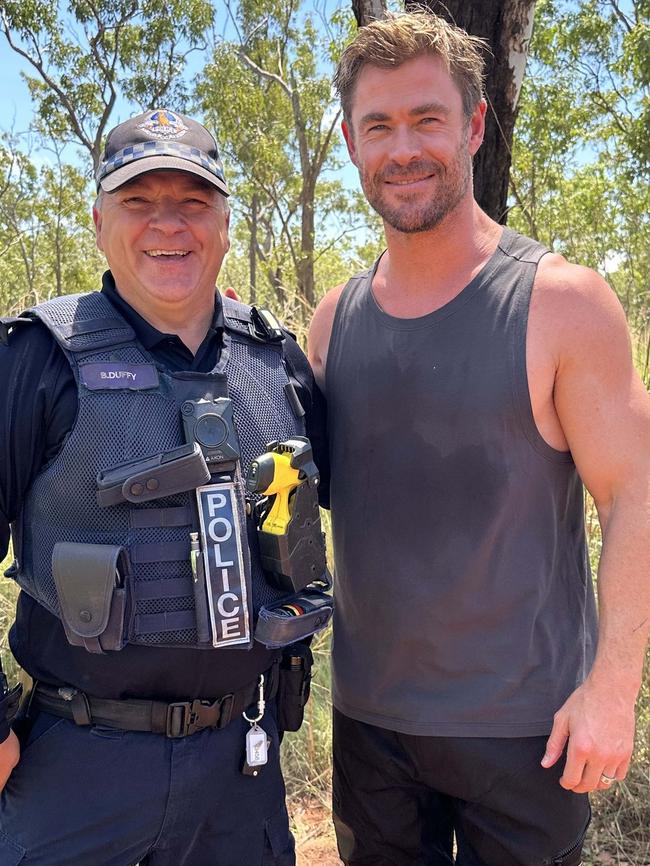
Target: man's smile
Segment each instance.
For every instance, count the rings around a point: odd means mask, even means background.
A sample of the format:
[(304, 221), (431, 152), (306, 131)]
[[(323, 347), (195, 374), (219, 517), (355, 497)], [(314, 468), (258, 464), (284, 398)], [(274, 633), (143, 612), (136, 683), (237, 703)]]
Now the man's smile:
[(434, 174), (430, 174), (419, 177), (409, 177), (401, 179), (398, 178), (394, 179), (385, 179), (385, 184), (400, 186), (411, 186), (428, 180), (434, 177)]
[(150, 250), (146, 250), (144, 251), (146, 255), (153, 258), (164, 257), (184, 257), (189, 255), (190, 250), (171, 250), (154, 249)]

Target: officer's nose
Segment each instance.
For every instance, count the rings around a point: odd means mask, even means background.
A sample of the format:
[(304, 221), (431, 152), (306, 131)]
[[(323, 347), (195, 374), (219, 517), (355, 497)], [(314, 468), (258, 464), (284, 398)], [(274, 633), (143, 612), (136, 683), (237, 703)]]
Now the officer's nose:
[(149, 218), (149, 223), (150, 227), (165, 234), (172, 234), (185, 229), (186, 223), (178, 204), (170, 200), (162, 200), (153, 204)]

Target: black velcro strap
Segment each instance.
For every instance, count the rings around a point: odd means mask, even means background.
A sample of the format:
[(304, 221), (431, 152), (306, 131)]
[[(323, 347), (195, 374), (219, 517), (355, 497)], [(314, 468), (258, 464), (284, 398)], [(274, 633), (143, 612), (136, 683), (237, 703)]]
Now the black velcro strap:
[(167, 562), (188, 561), (190, 554), (190, 544), (189, 539), (185, 541), (164, 542), (142, 543), (137, 543), (131, 546), (130, 551), (131, 561), (138, 564), (146, 564), (162, 562)]
[(174, 632), (189, 631), (196, 629), (196, 613), (194, 609), (147, 614), (136, 614), (134, 622), (135, 632), (140, 635), (158, 634)]
[[(259, 684), (257, 679), (240, 690), (212, 701), (194, 700), (169, 703), (156, 701), (136, 700), (110, 700), (91, 697), (71, 687), (56, 688), (37, 683), (31, 698), (30, 707), (73, 721), (79, 725), (95, 724), (123, 730), (157, 733), (173, 738), (185, 737), (206, 728), (222, 729), (234, 718), (257, 702), (259, 694)], [(265, 674), (264, 698), (269, 701), (277, 694), (279, 678), (278, 671), (279, 663), (275, 662)]]
[(137, 601), (157, 599), (167, 599), (174, 598), (193, 597), (194, 588), (191, 578), (175, 577), (177, 578), (162, 578), (150, 580), (140, 580), (135, 582), (133, 588), (134, 596)]
[(132, 509), (129, 516), (131, 528), (174, 527), (191, 525), (192, 521), (192, 513), (189, 507), (181, 506), (176, 507), (160, 508), (148, 508)]

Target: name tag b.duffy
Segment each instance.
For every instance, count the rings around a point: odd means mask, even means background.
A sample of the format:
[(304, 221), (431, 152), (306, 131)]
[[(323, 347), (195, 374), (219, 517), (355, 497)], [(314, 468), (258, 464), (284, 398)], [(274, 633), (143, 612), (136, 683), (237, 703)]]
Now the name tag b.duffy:
[(114, 363), (90, 363), (79, 366), (82, 383), (90, 390), (116, 390), (120, 389), (137, 390), (144, 390), (158, 387), (158, 372), (153, 364), (126, 364), (119, 362)]
[(250, 627), (248, 611), (248, 589), (242, 551), (242, 542), (234, 487), (233, 483), (218, 483), (197, 488), (196, 492), (200, 519), (204, 570), (212, 635), (213, 647), (250, 643)]

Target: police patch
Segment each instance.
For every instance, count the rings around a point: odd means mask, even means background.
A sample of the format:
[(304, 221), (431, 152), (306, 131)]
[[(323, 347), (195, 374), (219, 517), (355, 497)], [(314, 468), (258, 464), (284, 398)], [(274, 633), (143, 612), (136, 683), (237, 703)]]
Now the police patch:
[(251, 638), (248, 610), (248, 596), (249, 588), (247, 584), (242, 551), (242, 545), (234, 485), (226, 482), (202, 486), (196, 489), (201, 531), (201, 544), (211, 626), (213, 647), (218, 647), (250, 643)]
[(143, 130), (146, 134), (153, 138), (165, 140), (172, 140), (182, 138), (189, 129), (183, 122), (179, 116), (166, 109), (152, 111), (144, 121), (138, 125), (138, 128)]

